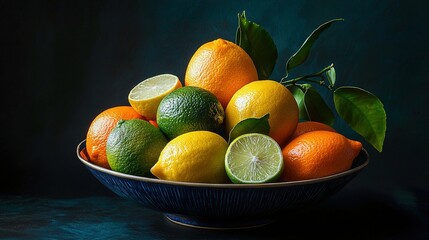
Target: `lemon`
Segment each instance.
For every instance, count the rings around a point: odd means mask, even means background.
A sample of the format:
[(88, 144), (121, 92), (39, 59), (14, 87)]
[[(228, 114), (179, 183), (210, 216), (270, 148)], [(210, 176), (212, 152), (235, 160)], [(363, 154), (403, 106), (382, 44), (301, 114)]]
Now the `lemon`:
[(166, 96), (159, 105), (157, 115), (157, 123), (162, 132), (170, 139), (172, 139), (184, 133), (192, 131), (210, 131), (218, 133), (224, 120), (224, 110), (221, 104), (216, 97), (210, 92), (199, 87), (190, 86), (186, 86), (175, 90)]
[(106, 148), (106, 153), (108, 162), (112, 170), (123, 173), (140, 176), (151, 177), (150, 169), (158, 160), (158, 158), (162, 150), (167, 143), (167, 140), (160, 130), (145, 120), (137, 119), (131, 120), (120, 120), (116, 126), (110, 133), (107, 139)]
[(283, 160), (282, 151), (280, 147), (276, 141), (267, 135), (256, 133), (251, 133), (242, 135), (234, 140), (228, 147), (225, 158), (225, 167), (227, 175), (233, 183), (261, 183), (274, 182), (278, 180), (282, 173), (284, 164)]
[(217, 134), (209, 131), (194, 131), (180, 135), (169, 142), (162, 151), (157, 162), (151, 169), (152, 174), (160, 179), (167, 180), (185, 182), (214, 183), (226, 183), (228, 180), (224, 166), (224, 158), (228, 145), (224, 138)]
[(156, 116), (157, 109), (159, 104), (163, 98), (174, 90), (181, 87), (182, 85), (178, 77), (174, 75), (170, 74), (162, 74), (146, 79), (135, 86), (130, 92), (128, 96), (128, 100), (130, 104), (135, 110), (137, 112), (148, 119), (155, 120)]
[(270, 130), (269, 135), (279, 143), (279, 145), (284, 146), (293, 134), (298, 123), (299, 115), (298, 106), (291, 92), (284, 86), (278, 82), (271, 80), (259, 80), (247, 84), (241, 88), (234, 94), (225, 110), (226, 119), (225, 120), (227, 132), (230, 132), (233, 127), (242, 120), (249, 118), (259, 118), (269, 113), (269, 120)]

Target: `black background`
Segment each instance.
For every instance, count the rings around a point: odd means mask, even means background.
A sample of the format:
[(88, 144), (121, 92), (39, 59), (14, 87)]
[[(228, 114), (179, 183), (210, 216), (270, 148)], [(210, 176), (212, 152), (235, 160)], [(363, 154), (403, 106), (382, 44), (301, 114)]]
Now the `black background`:
[[(406, 191), (425, 191), (429, 190), (428, 131), (429, 113), (427, 109), (428, 99), (429, 61), (427, 4), (423, 1), (342, 1), (336, 0), (321, 1), (157, 1), (0, 1), (0, 58), (2, 139), (1, 144), (0, 195), (35, 195), (68, 196), (113, 195), (93, 177), (77, 159), (75, 150), (78, 143), (84, 139), (91, 120), (104, 109), (119, 105), (128, 105), (127, 96), (130, 89), (143, 79), (162, 73), (171, 73), (183, 78), (187, 63), (195, 50), (203, 43), (219, 38), (234, 41), (238, 13), (246, 9), (247, 18), (262, 25), (272, 36), (278, 48), (279, 57), (271, 79), (278, 80), (284, 76), (285, 62), (299, 47), (312, 30), (322, 23), (334, 18), (345, 18), (344, 22), (336, 23), (319, 38), (307, 63), (296, 69), (295, 74), (313, 73), (334, 62), (337, 73), (337, 84), (359, 86), (375, 94), (384, 104), (387, 114), (387, 131), (383, 152), (379, 153), (365, 143), (371, 157), (369, 166), (348, 185), (348, 190), (363, 189), (370, 191), (400, 193)], [(334, 127), (348, 137), (365, 141), (338, 118)], [(332, 99), (328, 92), (321, 92), (329, 103)]]

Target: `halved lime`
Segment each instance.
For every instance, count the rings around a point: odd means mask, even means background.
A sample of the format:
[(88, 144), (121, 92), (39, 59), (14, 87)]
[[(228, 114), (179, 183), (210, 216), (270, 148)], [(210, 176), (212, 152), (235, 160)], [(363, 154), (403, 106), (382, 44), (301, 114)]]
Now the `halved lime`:
[(170, 74), (162, 74), (146, 79), (135, 86), (129, 93), (128, 98), (130, 105), (140, 114), (150, 120), (155, 120), (156, 116), (157, 109), (159, 104), (163, 98), (174, 90), (182, 86), (182, 85), (177, 76)]
[(237, 138), (229, 145), (225, 158), (225, 168), (228, 176), (233, 183), (261, 183), (276, 182), (281, 175), (283, 170), (283, 161), (282, 150), (276, 141), (267, 135), (257, 133), (243, 134)]

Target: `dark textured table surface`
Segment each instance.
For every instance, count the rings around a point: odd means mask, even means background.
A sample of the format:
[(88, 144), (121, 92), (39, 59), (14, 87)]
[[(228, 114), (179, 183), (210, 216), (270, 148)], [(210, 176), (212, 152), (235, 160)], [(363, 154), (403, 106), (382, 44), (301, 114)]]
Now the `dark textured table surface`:
[(366, 190), (346, 189), (333, 197), (318, 205), (295, 213), (286, 214), (271, 224), (258, 228), (238, 230), (215, 230), (197, 229), (178, 225), (170, 222), (161, 213), (145, 208), (134, 202), (114, 196), (100, 196), (75, 198), (69, 197), (1, 196), (0, 201), (0, 239), (7, 239), (221, 239), (269, 239), (273, 238), (290, 239), (317, 238), (352, 239), (429, 239), (429, 191), (411, 191), (399, 190), (387, 193), (377, 193)]
[[(300, 1), (257, 0), (175, 1), (28, 1), (0, 0), (0, 78), (2, 82), (2, 158), (0, 170), (0, 239), (268, 239), (277, 237), (281, 239), (429, 239), (429, 184), (428, 137), (429, 107), (428, 80), (429, 46), (428, 17), (429, 1), (420, 0)], [(255, 229), (224, 231), (194, 229), (173, 224), (160, 213), (144, 208), (136, 203), (121, 199), (107, 190), (82, 166), (75, 154), (76, 145), (85, 138), (88, 127), (94, 117), (105, 108), (129, 103), (126, 97), (133, 86), (144, 79), (162, 73), (173, 73), (183, 80), (189, 59), (200, 44), (220, 38), (234, 41), (237, 25), (237, 14), (246, 11), (247, 18), (259, 24), (270, 33), (278, 49), (278, 60), (270, 79), (279, 80), (285, 75), (285, 64), (311, 32), (322, 23), (334, 18), (345, 18), (343, 22), (333, 25), (317, 41), (306, 63), (290, 73), (293, 78), (316, 72), (333, 62), (336, 70), (336, 86), (359, 86), (376, 95), (383, 103), (387, 112), (387, 132), (382, 154), (369, 147), (372, 162), (367, 169), (336, 195), (321, 204), (297, 213), (285, 214), (272, 224)], [(349, 137), (358, 136), (339, 119), (333, 126)], [(320, 91), (329, 106), (333, 106), (329, 92)]]

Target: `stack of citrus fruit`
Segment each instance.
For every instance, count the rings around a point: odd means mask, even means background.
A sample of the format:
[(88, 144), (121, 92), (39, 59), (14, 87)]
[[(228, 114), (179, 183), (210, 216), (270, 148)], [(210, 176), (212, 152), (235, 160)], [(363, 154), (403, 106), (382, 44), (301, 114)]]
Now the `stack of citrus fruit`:
[(110, 168), (107, 160), (106, 151), (106, 142), (109, 135), (111, 131), (116, 125), (120, 120), (139, 119), (143, 119), (143, 117), (136, 112), (132, 107), (128, 106), (120, 106), (116, 107), (113, 107), (105, 110), (95, 117), (90, 126), (87, 132), (86, 141), (86, 149), (90, 159), (89, 160), (95, 164), (106, 168)]
[[(115, 107), (105, 110), (94, 119), (89, 128), (86, 140), (86, 148), (90, 162), (112, 170), (128, 174), (174, 181), (214, 183), (260, 183), (303, 180), (326, 176), (348, 170), (361, 150), (362, 143), (348, 139), (329, 126), (316, 122), (298, 122), (299, 112), (297, 104), (291, 92), (279, 82), (272, 80), (258, 79), (256, 68), (248, 54), (236, 44), (222, 39), (203, 44), (194, 54), (187, 65), (183, 86), (177, 76), (170, 74), (162, 74), (144, 80), (131, 89), (128, 96), (130, 106)], [(260, 119), (268, 114), (269, 131), (262, 133), (249, 128), (233, 139), (228, 139), (229, 134), (237, 125), (248, 119)]]

